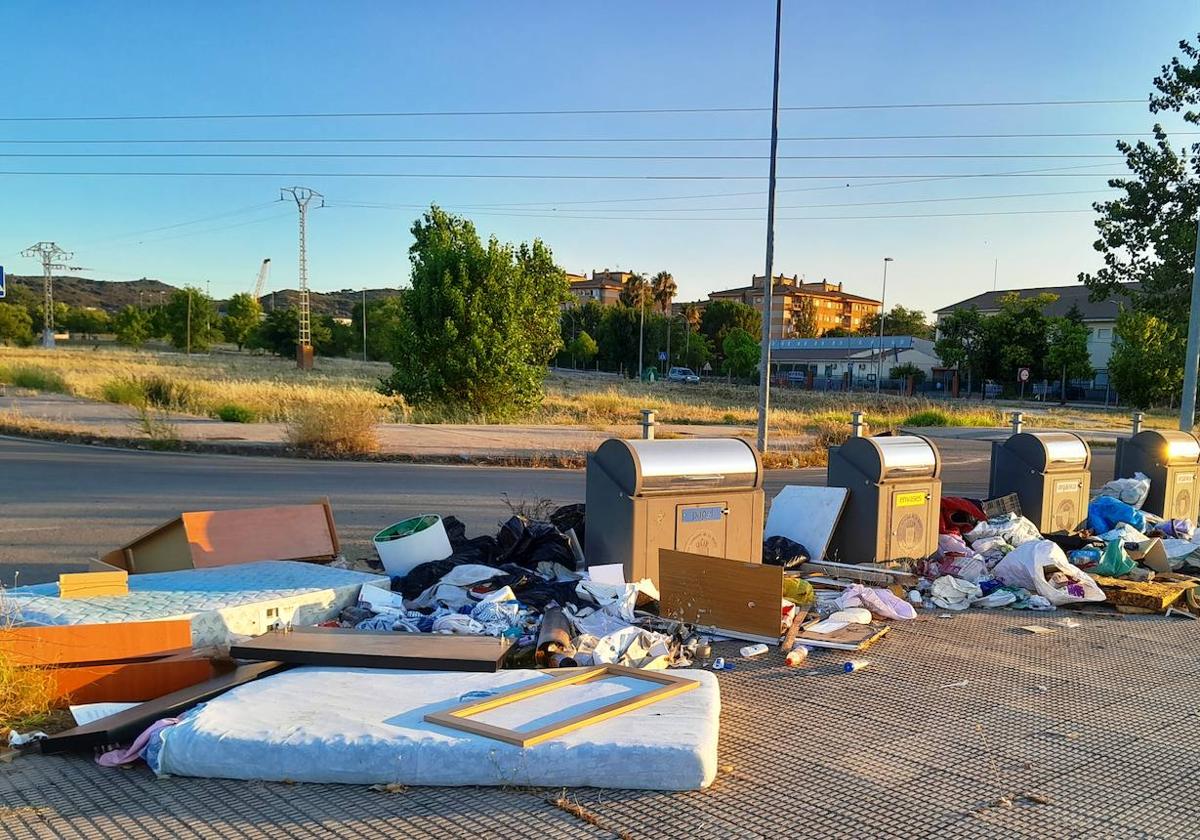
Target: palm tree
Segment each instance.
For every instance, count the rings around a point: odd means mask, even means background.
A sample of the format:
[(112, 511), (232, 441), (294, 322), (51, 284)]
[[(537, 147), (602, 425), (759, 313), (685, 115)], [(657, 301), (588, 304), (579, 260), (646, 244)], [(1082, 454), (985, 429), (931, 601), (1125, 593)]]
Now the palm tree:
[(620, 301), (627, 306), (634, 307), (640, 307), (649, 301), (651, 292), (643, 274), (631, 273), (624, 283), (620, 295)]
[(682, 310), (682, 316), (689, 326), (692, 331), (698, 331), (702, 320), (702, 313), (700, 307), (693, 303), (685, 304)]
[(652, 296), (664, 314), (669, 316), (671, 304), (677, 293), (677, 287), (672, 275), (665, 271), (660, 271), (653, 278), (651, 282)]

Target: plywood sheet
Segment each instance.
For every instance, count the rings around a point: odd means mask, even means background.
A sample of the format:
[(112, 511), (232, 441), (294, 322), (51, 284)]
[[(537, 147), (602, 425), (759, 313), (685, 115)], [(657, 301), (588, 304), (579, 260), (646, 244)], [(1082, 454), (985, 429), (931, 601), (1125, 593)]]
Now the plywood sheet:
[(764, 537), (783, 536), (804, 546), (809, 552), (811, 561), (820, 561), (824, 558), (834, 531), (843, 512), (848, 496), (848, 490), (840, 487), (816, 487), (787, 485), (772, 500), (764, 532)]
[(49, 673), (54, 682), (56, 699), (59, 703), (142, 702), (209, 680), (228, 667), (223, 668), (206, 657), (194, 654), (189, 650), (160, 658), (125, 662), (53, 668)]
[(511, 640), (484, 636), (357, 631), (350, 628), (296, 628), (290, 632), (271, 632), (231, 647), (231, 656), (239, 659), (280, 661), (292, 664), (399, 669), (489, 672), (498, 672), (511, 645)]
[(758, 641), (778, 642), (781, 632), (781, 606), (783, 587), (783, 571), (781, 567), (662, 549), (659, 559), (660, 612), (664, 617), (685, 622), (726, 635)]
[(46, 755), (130, 741), (157, 719), (176, 716), (199, 703), (204, 702), (233, 688), (288, 666), (278, 662), (258, 662), (238, 667), (234, 670), (197, 684), (177, 690), (106, 718), (53, 735), (40, 743), (40, 751)]
[(59, 575), (59, 598), (86, 598), (106, 596), (121, 596), (128, 595), (128, 571), (112, 571), (105, 572), (65, 573)]
[(189, 620), (173, 620), (56, 626), (18, 627), (0, 631), (0, 654), (17, 666), (94, 664), (152, 656), (191, 646), (191, 624)]
[(863, 650), (887, 634), (889, 627), (872, 624), (849, 624), (844, 627), (831, 633), (819, 634), (806, 630), (798, 634), (796, 641), (799, 645), (844, 650)]

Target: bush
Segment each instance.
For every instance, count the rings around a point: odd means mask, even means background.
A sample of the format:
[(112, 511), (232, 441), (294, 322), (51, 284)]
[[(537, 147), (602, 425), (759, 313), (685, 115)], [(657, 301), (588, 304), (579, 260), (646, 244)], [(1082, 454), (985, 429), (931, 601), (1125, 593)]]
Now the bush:
[(948, 414), (940, 409), (926, 409), (914, 413), (905, 418), (900, 425), (904, 426), (925, 427), (939, 427), (955, 425)]
[(377, 404), (367, 395), (354, 399), (344, 399), (337, 403), (312, 402), (296, 404), (289, 412), (287, 423), (287, 439), (291, 445), (308, 454), (320, 457), (373, 454), (379, 450), (379, 444), (376, 427), (381, 418), (381, 412)]
[(0, 381), (9, 384), (19, 387), (48, 392), (68, 394), (71, 390), (63, 376), (52, 370), (33, 365), (14, 365), (0, 368)]
[(104, 400), (114, 403), (139, 407), (144, 407), (148, 401), (145, 390), (137, 380), (128, 378), (117, 378), (104, 383), (101, 390)]
[[(48, 668), (36, 666), (20, 666), (0, 652), (0, 740), (7, 742), (7, 729), (23, 730), (43, 725), (51, 718), (55, 682)], [(2, 599), (0, 599), (0, 631), (10, 629), (14, 623)]]
[(148, 403), (159, 408), (186, 411), (191, 408), (194, 401), (193, 389), (186, 383), (158, 374), (142, 377), (138, 381)]
[(245, 406), (231, 403), (220, 406), (216, 410), (216, 414), (219, 419), (225, 422), (242, 423), (253, 423), (258, 422), (258, 415), (251, 409)]

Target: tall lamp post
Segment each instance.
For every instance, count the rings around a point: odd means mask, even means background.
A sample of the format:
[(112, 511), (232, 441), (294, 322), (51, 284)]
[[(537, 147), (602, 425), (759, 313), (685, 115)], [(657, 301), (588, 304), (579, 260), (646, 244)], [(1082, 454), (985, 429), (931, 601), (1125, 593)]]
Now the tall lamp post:
[(883, 257), (883, 276), (881, 296), (881, 302), (877, 367), (876, 389), (877, 395), (880, 391), (882, 377), (884, 321), (886, 310), (886, 283), (888, 263), (894, 260), (890, 257)]

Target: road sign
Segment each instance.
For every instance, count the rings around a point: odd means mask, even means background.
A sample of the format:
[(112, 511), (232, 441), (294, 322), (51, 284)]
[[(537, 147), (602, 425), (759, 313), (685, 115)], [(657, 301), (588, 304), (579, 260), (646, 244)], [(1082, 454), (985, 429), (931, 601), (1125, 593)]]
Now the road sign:
[(6, 298), (6, 288), (5, 275), (3, 266), (0, 266), (0, 299)]
[(1023, 383), (1029, 381), (1031, 376), (1031, 372), (1030, 368), (1026, 367), (1018, 368), (1018, 380)]
[(667, 353), (664, 351), (658, 351), (658, 361), (666, 361), (668, 357)]

